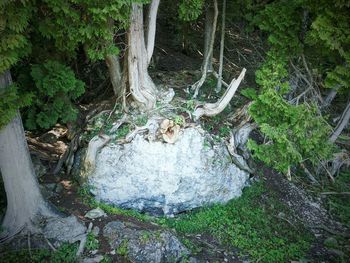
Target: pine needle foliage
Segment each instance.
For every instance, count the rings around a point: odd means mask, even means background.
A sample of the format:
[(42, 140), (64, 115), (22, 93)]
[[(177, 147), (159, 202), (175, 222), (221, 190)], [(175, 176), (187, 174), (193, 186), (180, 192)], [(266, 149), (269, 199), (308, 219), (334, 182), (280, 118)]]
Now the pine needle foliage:
[(35, 9), (32, 5), (32, 1), (27, 0), (19, 1), (9, 0), (4, 1), (0, 1), (0, 74), (9, 69), (22, 58), (30, 53), (30, 49), (31, 45), (24, 33), (29, 24), (29, 22)]
[[(251, 21), (263, 31), (268, 33), (267, 41), (270, 46), (265, 62), (256, 73), (256, 82), (261, 88), (260, 93), (250, 108), (250, 114), (258, 125), (265, 138), (265, 143), (260, 145), (253, 141), (249, 141), (248, 147), (253, 151), (254, 156), (281, 172), (287, 173), (291, 167), (306, 161), (314, 165), (323, 160), (329, 158), (332, 153), (333, 149), (328, 141), (328, 137), (331, 132), (331, 128), (323, 118), (313, 103), (293, 105), (286, 100), (286, 95), (290, 90), (289, 81), (289, 63), (302, 55), (307, 56), (313, 45), (323, 47), (323, 53), (330, 55), (333, 59), (332, 64), (329, 59), (322, 60), (329, 70), (327, 77), (323, 79), (327, 86), (341, 85), (346, 87), (350, 75), (339, 62), (347, 59), (345, 48), (347, 44), (350, 26), (345, 29), (349, 22), (348, 15), (343, 12), (339, 21), (331, 23), (329, 16), (334, 15), (333, 11), (321, 11), (319, 7), (312, 6), (312, 1), (302, 0), (289, 1), (282, 0), (271, 2), (261, 9)], [(312, 60), (315, 71), (324, 72), (325, 68), (318, 60)], [(323, 8), (334, 7), (334, 4), (329, 4), (322, 2)], [(328, 20), (326, 24), (322, 13), (328, 14)]]
[(203, 0), (181, 0), (179, 6), (179, 18), (184, 21), (193, 21), (195, 20), (201, 15), (202, 11), (205, 1)]
[(14, 84), (1, 91), (0, 89), (0, 129), (10, 122), (15, 116), (17, 112), (18, 108), (25, 107), (30, 105), (32, 100), (32, 94), (30, 93), (22, 93), (20, 96), (19, 94), (17, 85)]
[(54, 41), (56, 48), (69, 54), (74, 55), (78, 48), (83, 45), (85, 52), (92, 61), (103, 60), (109, 54), (118, 54), (119, 50), (114, 42), (114, 38), (118, 30), (128, 27), (129, 21), (129, 15), (132, 2), (145, 3), (150, 1), (141, 1), (117, 0), (119, 1), (107, 0), (98, 1), (90, 0), (41, 0), (41, 7), (39, 12), (38, 27), (40, 33), (45, 37)]
[(25, 124), (28, 129), (42, 128), (47, 129), (53, 126), (59, 121), (65, 123), (76, 120), (78, 111), (77, 111), (72, 102), (85, 92), (85, 84), (76, 78), (74, 72), (68, 67), (56, 61), (49, 61), (45, 63), (33, 65), (30, 73), (34, 83), (34, 85), (31, 89), (34, 96), (32, 103), (27, 112)]

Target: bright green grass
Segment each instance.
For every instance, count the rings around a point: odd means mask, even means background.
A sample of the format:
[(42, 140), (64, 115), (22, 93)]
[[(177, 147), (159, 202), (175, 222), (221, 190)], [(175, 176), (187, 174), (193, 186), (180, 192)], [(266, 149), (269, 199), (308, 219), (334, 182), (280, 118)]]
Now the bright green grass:
[(226, 205), (217, 205), (184, 215), (175, 219), (163, 219), (162, 223), (172, 228), (181, 233), (208, 233), (212, 235), (224, 244), (233, 246), (240, 249), (242, 253), (248, 255), (250, 259), (262, 262), (287, 262), (290, 260), (297, 260), (303, 257), (310, 247), (311, 237), (305, 230), (299, 226), (292, 226), (287, 222), (276, 217), (279, 212), (288, 213), (274, 198), (265, 196), (266, 200), (262, 202), (262, 196), (265, 192), (262, 182), (245, 190), (241, 197), (230, 202)]
[(78, 248), (77, 244), (63, 244), (58, 250), (54, 252), (44, 249), (32, 249), (30, 254), (28, 249), (25, 249), (17, 251), (11, 251), (0, 253), (0, 263), (29, 263), (41, 263), (45, 262), (56, 263), (72, 263), (77, 262), (76, 256), (77, 248)]

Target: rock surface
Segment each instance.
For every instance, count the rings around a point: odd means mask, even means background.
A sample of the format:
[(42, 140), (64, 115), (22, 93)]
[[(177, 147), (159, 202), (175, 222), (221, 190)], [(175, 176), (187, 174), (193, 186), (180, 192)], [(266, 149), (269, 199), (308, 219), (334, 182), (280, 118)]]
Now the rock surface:
[(107, 216), (105, 212), (100, 208), (99, 207), (94, 209), (93, 209), (89, 211), (85, 214), (85, 218), (86, 217), (90, 219), (95, 219), (101, 217), (105, 217)]
[(60, 242), (66, 242), (73, 243), (77, 241), (81, 235), (84, 235), (86, 231), (86, 227), (81, 223), (77, 219), (75, 216), (70, 216), (66, 217), (56, 217), (48, 219), (43, 229), (43, 233), (46, 238), (54, 240)]
[(129, 144), (119, 145), (111, 143), (105, 146), (97, 156), (95, 171), (87, 178), (96, 199), (125, 208), (129, 208), (155, 215), (171, 215), (205, 205), (216, 203), (224, 203), (233, 198), (241, 195), (241, 191), (249, 177), (248, 173), (239, 169), (231, 162), (231, 158), (224, 144), (214, 144), (206, 134), (200, 128), (188, 128), (183, 130), (175, 144), (169, 144), (158, 141), (148, 141), (138, 134)]
[(190, 253), (187, 248), (182, 245), (182, 244), (171, 232), (163, 230), (144, 230), (129, 222), (113, 221), (104, 226), (103, 234), (107, 239), (112, 249), (115, 249), (118, 254), (124, 256), (134, 263), (143, 263), (178, 262), (182, 259), (188, 258)]

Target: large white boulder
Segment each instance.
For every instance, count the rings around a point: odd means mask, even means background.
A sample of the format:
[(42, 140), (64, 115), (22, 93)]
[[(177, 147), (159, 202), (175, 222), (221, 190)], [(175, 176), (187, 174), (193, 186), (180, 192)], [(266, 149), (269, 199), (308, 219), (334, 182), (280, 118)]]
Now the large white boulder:
[(248, 173), (237, 168), (231, 161), (231, 157), (223, 143), (213, 144), (201, 129), (193, 128), (188, 128), (183, 130), (177, 142), (170, 144), (159, 141), (150, 142), (140, 135), (136, 136), (130, 143), (121, 145), (109, 143), (97, 154), (96, 163), (96, 168), (87, 180), (91, 187), (91, 191), (97, 199), (124, 208), (130, 208), (156, 215), (171, 215), (198, 207), (215, 203), (224, 203), (233, 198), (241, 195), (241, 191), (249, 177)]

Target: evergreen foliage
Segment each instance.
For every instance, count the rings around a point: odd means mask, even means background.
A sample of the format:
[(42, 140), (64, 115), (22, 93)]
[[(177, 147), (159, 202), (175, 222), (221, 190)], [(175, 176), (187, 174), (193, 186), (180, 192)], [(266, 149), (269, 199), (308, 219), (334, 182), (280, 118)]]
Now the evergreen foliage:
[(253, 152), (254, 156), (280, 171), (286, 173), (290, 167), (309, 160), (312, 164), (316, 164), (320, 161), (330, 157), (332, 148), (328, 141), (328, 136), (330, 128), (323, 118), (317, 115), (315, 107), (309, 107), (306, 105), (299, 105), (295, 106), (290, 104), (274, 89), (267, 89), (255, 100), (251, 106), (249, 111), (259, 125), (262, 132), (270, 142), (260, 145), (250, 139), (248, 146)]
[(78, 112), (73, 105), (72, 101), (78, 98), (85, 90), (85, 84), (76, 78), (74, 72), (68, 67), (56, 61), (49, 61), (43, 64), (33, 65), (31, 69), (31, 75), (34, 85), (31, 89), (34, 96), (32, 103), (28, 110), (25, 125), (30, 129), (43, 128), (47, 129), (54, 125), (59, 121), (65, 123), (75, 120)]
[(202, 9), (205, 2), (204, 0), (181, 0), (180, 4), (179, 5), (179, 16), (181, 20), (186, 21), (191, 21), (195, 20), (199, 17), (202, 12)]
[[(40, 18), (37, 22), (39, 31), (45, 38), (53, 39), (57, 48), (72, 55), (76, 52), (79, 46), (83, 45), (86, 53), (91, 60), (100, 60), (105, 58), (109, 54), (118, 54), (119, 50), (114, 42), (114, 38), (117, 31), (127, 26), (128, 22), (131, 5), (131, 1), (125, 0), (114, 1), (110, 0), (97, 1), (89, 0), (42, 0), (40, 12)], [(140, 1), (132, 1), (141, 3), (149, 1), (138, 0)]]
[[(256, 73), (256, 81), (262, 90), (250, 109), (250, 114), (259, 125), (262, 132), (270, 143), (259, 145), (252, 141), (248, 142), (250, 149), (254, 151), (255, 156), (280, 171), (287, 172), (289, 168), (302, 162), (309, 161), (313, 164), (331, 156), (332, 148), (328, 142), (328, 137), (331, 132), (330, 127), (312, 104), (292, 105), (286, 100), (286, 95), (290, 90), (288, 79), (290, 70), (290, 60), (297, 64), (297, 58), (302, 55), (308, 58), (312, 68), (311, 73), (322, 72), (320, 78), (323, 86), (333, 88), (338, 87), (345, 88), (349, 87), (350, 74), (347, 70), (350, 56), (349, 50), (350, 16), (349, 4), (338, 0), (335, 4), (328, 1), (322, 1), (316, 4), (311, 1), (306, 0), (290, 1), (281, 0), (271, 2), (260, 9), (250, 21), (268, 34), (267, 42), (270, 46), (265, 62)], [(247, 9), (256, 10), (251, 5)]]
[[(0, 4), (0, 75), (4, 74), (6, 70), (8, 70), (22, 58), (30, 53), (31, 47), (30, 43), (24, 33), (28, 25), (34, 9), (31, 1), (24, 0), (22, 1), (1, 1)], [(12, 85), (12, 86), (0, 91), (0, 129), (13, 119), (16, 113), (18, 108), (29, 105), (31, 98), (30, 94), (27, 93), (23, 94), (18, 94), (18, 89), (16, 85)]]
[(9, 69), (15, 64), (22, 58), (30, 52), (30, 43), (24, 33), (28, 25), (33, 13), (34, 9), (32, 5), (32, 1), (28, 0), (18, 1), (8, 0), (10, 1), (0, 1), (0, 74)]
[(17, 112), (17, 109), (22, 107), (29, 106), (31, 102), (32, 98), (32, 94), (30, 93), (22, 93), (20, 96), (18, 93), (18, 87), (14, 84), (5, 89), (0, 91), (0, 129), (10, 122), (15, 116)]

